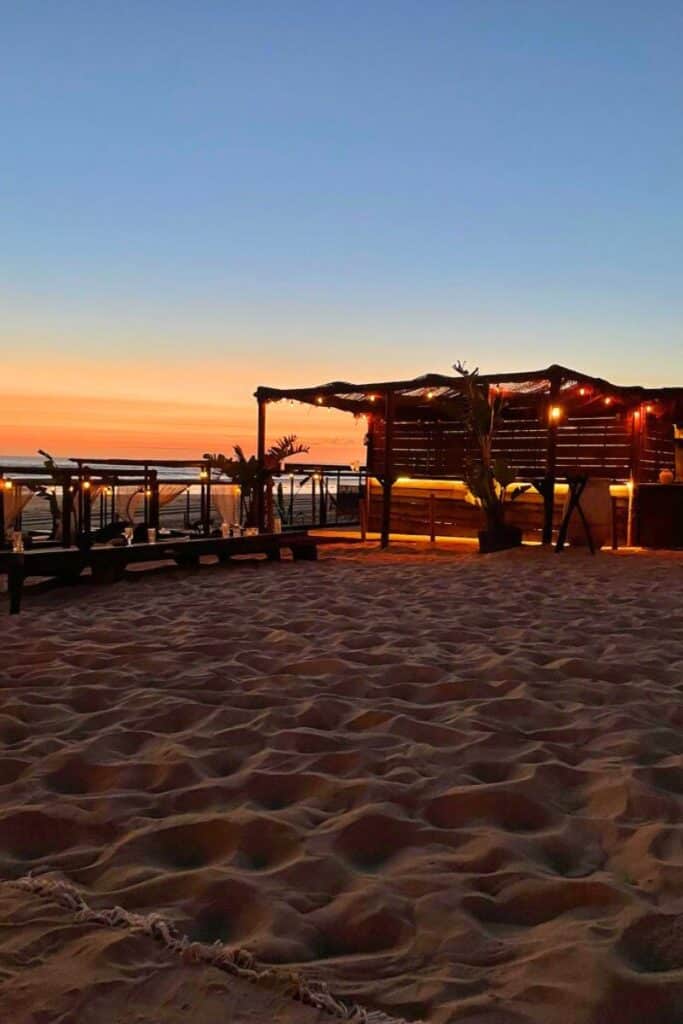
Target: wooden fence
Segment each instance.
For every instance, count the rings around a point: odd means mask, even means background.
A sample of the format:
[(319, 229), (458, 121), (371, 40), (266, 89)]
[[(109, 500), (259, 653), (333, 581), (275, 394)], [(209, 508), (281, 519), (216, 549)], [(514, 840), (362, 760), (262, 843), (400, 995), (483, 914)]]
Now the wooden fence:
[[(392, 488), (391, 511), (391, 533), (451, 537), (476, 537), (482, 526), (481, 509), (465, 500), (466, 489), (460, 482), (446, 485), (436, 480), (432, 489), (423, 481), (399, 482)], [(540, 541), (543, 524), (543, 499), (536, 491), (528, 491), (508, 506), (506, 516), (508, 522), (521, 528), (526, 541)], [(613, 520), (617, 545), (621, 546), (627, 543), (628, 525), (628, 495), (625, 487), (613, 488)], [(367, 518), (367, 530), (378, 533), (381, 528), (382, 502), (382, 489), (374, 478), (368, 489), (369, 500)], [(555, 531), (559, 528), (566, 496), (566, 488), (557, 486), (553, 510), (553, 524)]]

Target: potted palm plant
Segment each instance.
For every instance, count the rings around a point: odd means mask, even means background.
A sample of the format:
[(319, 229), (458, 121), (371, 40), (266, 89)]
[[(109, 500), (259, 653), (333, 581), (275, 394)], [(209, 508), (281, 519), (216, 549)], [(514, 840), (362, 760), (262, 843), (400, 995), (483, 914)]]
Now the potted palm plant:
[(493, 455), (493, 439), (504, 408), (504, 397), (497, 389), (493, 389), (478, 379), (478, 368), (470, 372), (459, 362), (454, 367), (465, 379), (465, 396), (467, 404), (466, 424), (474, 442), (475, 453), (465, 460), (464, 479), (473, 501), (483, 510), (486, 527), (478, 532), (481, 553), (487, 553), (521, 545), (523, 533), (519, 527), (505, 522), (505, 512), (508, 504), (530, 488), (530, 484), (513, 485), (517, 475), (504, 457)]

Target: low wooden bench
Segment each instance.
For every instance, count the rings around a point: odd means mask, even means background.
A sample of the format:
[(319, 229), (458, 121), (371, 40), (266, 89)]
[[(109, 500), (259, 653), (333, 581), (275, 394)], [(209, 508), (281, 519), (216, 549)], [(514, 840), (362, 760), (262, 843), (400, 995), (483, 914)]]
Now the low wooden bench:
[(29, 577), (54, 578), (70, 583), (76, 582), (86, 568), (90, 569), (95, 582), (114, 582), (121, 579), (129, 565), (171, 560), (182, 566), (199, 566), (201, 556), (215, 555), (220, 562), (226, 562), (234, 556), (263, 554), (270, 560), (280, 560), (282, 549), (289, 549), (294, 560), (316, 560), (318, 539), (303, 533), (290, 534), (264, 534), (227, 538), (159, 538), (155, 543), (138, 543), (131, 545), (98, 545), (86, 550), (75, 548), (38, 548), (19, 553), (0, 551), (0, 574), (7, 574), (10, 614), (19, 614), (25, 579)]

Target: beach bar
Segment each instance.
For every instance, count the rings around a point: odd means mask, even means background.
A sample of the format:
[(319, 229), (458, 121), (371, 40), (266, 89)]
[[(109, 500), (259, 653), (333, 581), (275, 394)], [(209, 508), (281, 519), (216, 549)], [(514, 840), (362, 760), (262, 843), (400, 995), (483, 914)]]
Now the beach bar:
[[(683, 387), (620, 386), (558, 364), (541, 370), (480, 375), (479, 380), (489, 389), (497, 389), (505, 399), (502, 420), (494, 438), (494, 455), (506, 456), (520, 480), (533, 486), (509, 508), (509, 521), (521, 528), (526, 539), (550, 543), (561, 522), (569, 488), (577, 477), (603, 481), (611, 497), (611, 545), (642, 543), (660, 547), (683, 547), (683, 523), (679, 514), (683, 497)], [(480, 526), (479, 510), (470, 500), (463, 480), (465, 465), (474, 452), (466, 423), (466, 390), (464, 377), (429, 374), (409, 380), (362, 383), (334, 382), (312, 387), (280, 389), (266, 386), (257, 388), (259, 458), (265, 453), (267, 404), (287, 399), (366, 417), (367, 484), (366, 511), (368, 529), (379, 532), (384, 547), (393, 533), (474, 537)], [(264, 523), (264, 508), (259, 509), (259, 522)]]

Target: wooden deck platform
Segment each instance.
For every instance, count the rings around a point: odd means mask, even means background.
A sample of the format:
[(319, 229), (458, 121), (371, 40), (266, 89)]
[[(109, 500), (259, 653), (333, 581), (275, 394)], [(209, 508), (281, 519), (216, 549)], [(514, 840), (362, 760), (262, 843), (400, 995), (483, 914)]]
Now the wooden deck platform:
[(128, 565), (164, 561), (173, 561), (182, 566), (199, 566), (201, 556), (215, 555), (221, 563), (235, 556), (264, 554), (269, 560), (280, 560), (282, 549), (288, 549), (296, 560), (316, 560), (319, 539), (304, 533), (264, 534), (223, 539), (210, 537), (192, 538), (159, 538), (155, 543), (138, 543), (131, 545), (96, 545), (86, 551), (75, 548), (38, 548), (19, 553), (0, 551), (0, 574), (7, 574), (10, 614), (20, 613), (25, 578), (31, 577), (54, 578), (73, 584), (88, 567), (95, 582), (114, 582), (121, 579)]

